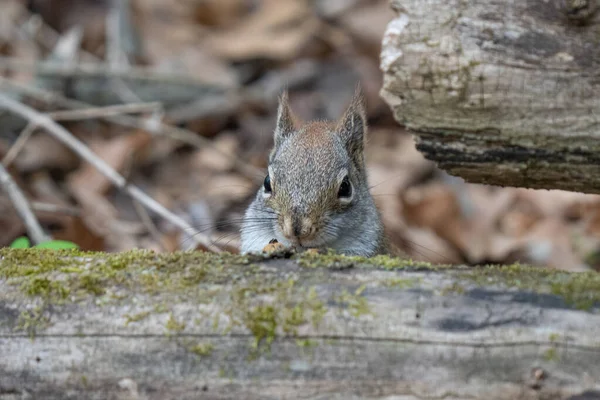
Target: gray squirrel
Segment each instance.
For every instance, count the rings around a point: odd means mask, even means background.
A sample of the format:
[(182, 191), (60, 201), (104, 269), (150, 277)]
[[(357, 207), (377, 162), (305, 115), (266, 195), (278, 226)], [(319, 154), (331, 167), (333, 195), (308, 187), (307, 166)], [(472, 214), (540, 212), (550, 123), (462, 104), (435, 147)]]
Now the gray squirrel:
[(300, 125), (293, 114), (288, 103), (287, 90), (280, 96), (274, 138), (274, 146), (269, 156), (268, 172), (253, 201), (246, 210), (241, 231), (241, 250), (243, 254), (263, 251), (270, 243), (276, 242), (285, 248), (306, 249), (331, 249), (338, 253), (347, 255), (370, 256), (387, 253), (387, 246), (380, 216), (369, 190), (364, 155), (364, 147), (367, 129), (364, 99), (361, 88), (357, 86), (353, 99), (339, 122), (315, 121)]

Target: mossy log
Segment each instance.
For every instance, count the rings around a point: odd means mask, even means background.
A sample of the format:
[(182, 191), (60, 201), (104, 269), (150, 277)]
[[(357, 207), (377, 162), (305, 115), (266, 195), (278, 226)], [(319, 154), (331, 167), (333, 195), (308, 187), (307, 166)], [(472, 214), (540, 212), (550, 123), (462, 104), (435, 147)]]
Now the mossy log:
[(385, 76), (381, 94), (391, 107), (397, 120), (415, 134), (418, 149), (443, 169), (468, 181), (495, 185), (568, 190), (600, 194), (600, 2), (596, 0), (573, 1), (569, 0), (392, 0), (391, 5), (398, 15), (388, 26), (383, 42), (380, 64)]
[(385, 257), (371, 259), (305, 254), (285, 258), (199, 253), (158, 254), (141, 251), (119, 254), (103, 254), (25, 250), (0, 250), (0, 399), (308, 399), (600, 399), (600, 274), (571, 273), (521, 266), (475, 268), (434, 266)]

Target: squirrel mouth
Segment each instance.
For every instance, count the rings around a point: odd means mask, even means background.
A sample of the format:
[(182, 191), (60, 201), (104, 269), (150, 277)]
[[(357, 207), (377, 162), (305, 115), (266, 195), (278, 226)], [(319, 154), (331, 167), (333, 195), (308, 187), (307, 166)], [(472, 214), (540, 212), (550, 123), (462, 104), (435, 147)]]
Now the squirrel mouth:
[(299, 250), (306, 248), (306, 240), (304, 244), (303, 245), (302, 240), (303, 239), (295, 238), (287, 238), (286, 236), (285, 240), (288, 244), (288, 246), (292, 247)]
[(294, 247), (299, 250), (304, 250), (312, 248), (318, 248), (322, 246), (323, 244), (322, 242), (318, 240), (314, 240), (300, 239), (297, 238), (293, 240), (290, 240), (290, 244)]
[(312, 235), (305, 237), (301, 237), (290, 235), (286, 235), (282, 232), (277, 232), (279, 233), (278, 238), (280, 242), (289, 247), (293, 247), (300, 250), (304, 249), (320, 247), (324, 245), (323, 240), (316, 235)]
[(290, 240), (290, 242), (294, 247), (302, 249), (304, 247), (301, 240), (299, 239), (293, 239), (295, 240)]

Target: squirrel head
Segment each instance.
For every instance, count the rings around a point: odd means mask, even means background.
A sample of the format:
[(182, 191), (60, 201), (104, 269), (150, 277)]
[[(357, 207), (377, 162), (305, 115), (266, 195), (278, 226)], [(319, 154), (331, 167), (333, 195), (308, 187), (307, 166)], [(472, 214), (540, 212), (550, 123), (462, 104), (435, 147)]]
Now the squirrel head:
[(353, 221), (359, 221), (364, 218), (354, 218), (366, 211), (374, 209), (368, 189), (364, 155), (364, 148), (367, 125), (362, 90), (357, 86), (353, 99), (338, 123), (320, 121), (300, 124), (289, 107), (287, 93), (283, 93), (280, 98), (274, 135), (274, 146), (270, 154), (268, 172), (260, 192), (266, 205), (274, 211), (276, 218), (274, 229), (278, 240), (286, 245), (306, 247), (325, 247), (349, 235), (354, 230)]

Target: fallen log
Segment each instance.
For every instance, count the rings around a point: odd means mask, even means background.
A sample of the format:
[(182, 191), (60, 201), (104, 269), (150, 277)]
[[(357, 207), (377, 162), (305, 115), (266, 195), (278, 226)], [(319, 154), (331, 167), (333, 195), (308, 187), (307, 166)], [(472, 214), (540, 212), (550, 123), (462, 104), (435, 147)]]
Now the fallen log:
[(418, 149), (443, 169), (468, 181), (495, 185), (568, 190), (600, 194), (600, 5), (599, 1), (533, 0), (528, 1), (462, 0), (392, 0), (391, 4), (397, 15), (387, 28), (381, 54), (381, 68), (385, 74), (381, 95), (391, 107), (396, 119), (415, 134)]
[(367, 399), (600, 399), (600, 275), (589, 273), (570, 273), (518, 266), (479, 268), (434, 266), (385, 257), (367, 259), (305, 253), (288, 258), (201, 253), (156, 254), (148, 251), (112, 254), (15, 250), (0, 250), (0, 400), (31, 398), (58, 399)]

